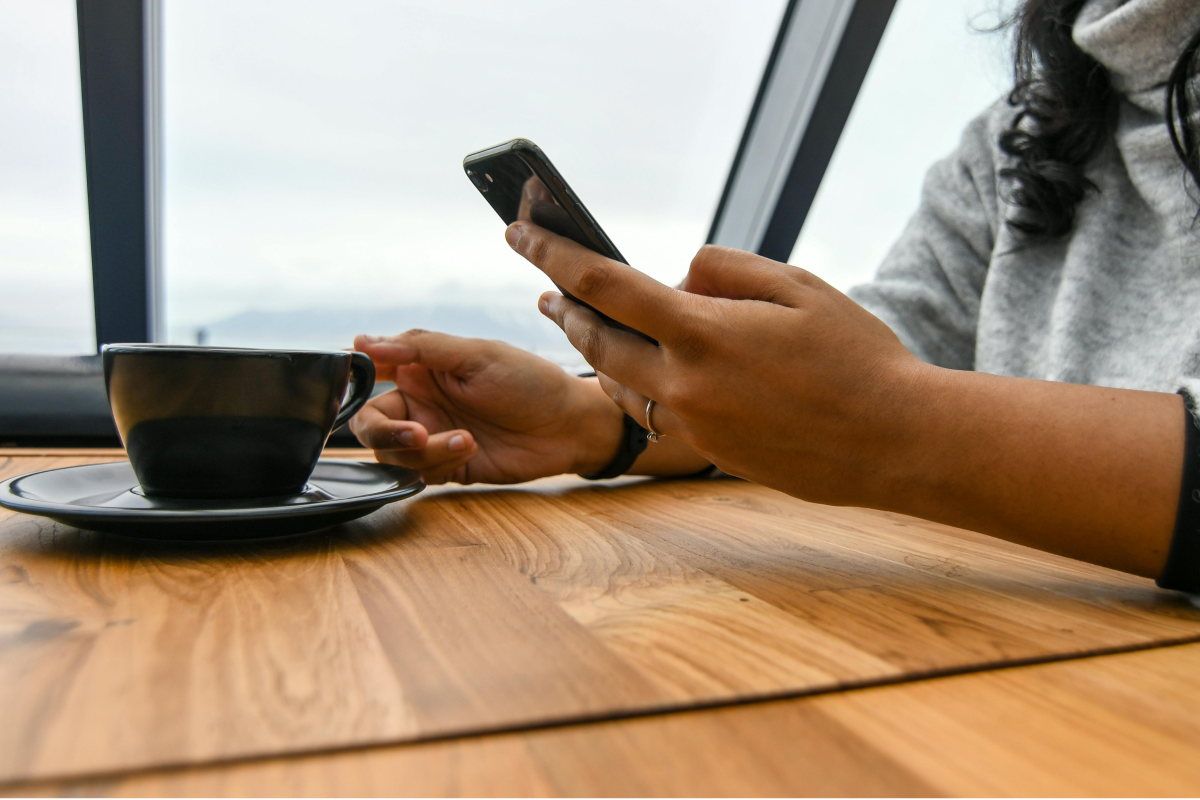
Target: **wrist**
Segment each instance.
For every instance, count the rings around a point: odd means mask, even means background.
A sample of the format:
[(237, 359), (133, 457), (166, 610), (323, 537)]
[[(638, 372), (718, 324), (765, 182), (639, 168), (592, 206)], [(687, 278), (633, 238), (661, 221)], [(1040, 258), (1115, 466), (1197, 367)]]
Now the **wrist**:
[(895, 401), (884, 411), (888, 419), (887, 449), (868, 504), (872, 507), (962, 525), (961, 510), (971, 508), (973, 495), (981, 485), (1004, 479), (998, 472), (1012, 423), (1005, 413), (1005, 389), (1012, 380), (974, 371), (943, 368), (916, 361), (896, 383)]
[(580, 400), (574, 425), (577, 432), (575, 454), (570, 472), (578, 474), (592, 474), (600, 471), (614, 459), (621, 446), (624, 429), (624, 413), (602, 390), (596, 378), (577, 379)]
[(942, 449), (946, 435), (947, 412), (959, 406), (959, 377), (969, 374), (933, 366), (913, 358), (891, 373), (885, 383), (886, 388), (872, 399), (873, 412), (866, 417), (872, 420), (864, 432), (870, 445), (859, 450), (867, 456), (861, 467), (870, 478), (862, 487), (864, 496), (858, 500), (863, 506), (911, 514), (925, 503), (926, 497), (943, 483), (942, 469), (944, 465)]

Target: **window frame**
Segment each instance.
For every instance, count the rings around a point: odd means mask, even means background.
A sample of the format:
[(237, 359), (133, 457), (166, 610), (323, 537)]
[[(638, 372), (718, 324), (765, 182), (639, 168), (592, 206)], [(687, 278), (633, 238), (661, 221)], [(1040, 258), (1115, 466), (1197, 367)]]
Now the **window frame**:
[[(160, 342), (163, 317), (161, 269), (162, 163), (161, 0), (76, 0), (93, 294), (97, 348), (115, 342)], [(787, 262), (897, 0), (788, 0), (706, 240)], [(0, 446), (121, 446), (105, 396), (99, 356), (40, 356), (0, 354)], [(331, 445), (358, 444), (345, 428), (331, 436)]]
[(160, 247), (161, 193), (161, 60), (161, 0), (77, 0), (77, 11), (93, 294), (97, 347), (116, 342), (152, 342), (161, 339)]
[(790, 256), (890, 18), (897, 0), (791, 0), (788, 5), (709, 232), (708, 242), (753, 252), (784, 263)]

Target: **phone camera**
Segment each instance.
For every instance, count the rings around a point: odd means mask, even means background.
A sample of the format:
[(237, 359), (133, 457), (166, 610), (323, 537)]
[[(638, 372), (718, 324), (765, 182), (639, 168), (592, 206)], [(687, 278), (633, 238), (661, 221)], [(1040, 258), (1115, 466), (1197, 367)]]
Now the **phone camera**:
[(483, 192), (487, 192), (488, 188), (487, 184), (483, 182), (475, 172), (468, 170), (467, 172), (467, 176), (479, 191)]

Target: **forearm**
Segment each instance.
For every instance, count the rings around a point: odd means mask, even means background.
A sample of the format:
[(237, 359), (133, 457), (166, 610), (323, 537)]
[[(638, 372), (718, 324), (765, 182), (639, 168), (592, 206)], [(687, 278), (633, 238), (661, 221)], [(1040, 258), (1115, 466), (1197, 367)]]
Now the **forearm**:
[(1185, 413), (1181, 396), (1004, 377), (919, 366), (889, 425), (890, 452), (871, 487), (869, 504), (959, 526), (1067, 556), (1155, 578), (1163, 568), (1172, 535), (1182, 471)]

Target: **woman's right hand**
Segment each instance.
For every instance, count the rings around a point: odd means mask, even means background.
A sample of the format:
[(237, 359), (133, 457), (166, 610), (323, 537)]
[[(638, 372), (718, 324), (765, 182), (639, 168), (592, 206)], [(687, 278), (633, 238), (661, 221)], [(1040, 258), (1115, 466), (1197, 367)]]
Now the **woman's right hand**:
[(353, 433), (383, 462), (416, 469), (428, 483), (459, 482), (514, 483), (566, 472), (600, 471), (616, 454), (623, 431), (623, 412), (604, 394), (596, 380), (575, 378), (545, 359), (500, 342), (415, 330), (392, 337), (357, 336), (354, 348), (370, 356), (376, 366), (378, 381), (395, 381), (397, 389), (375, 397), (349, 422)]

